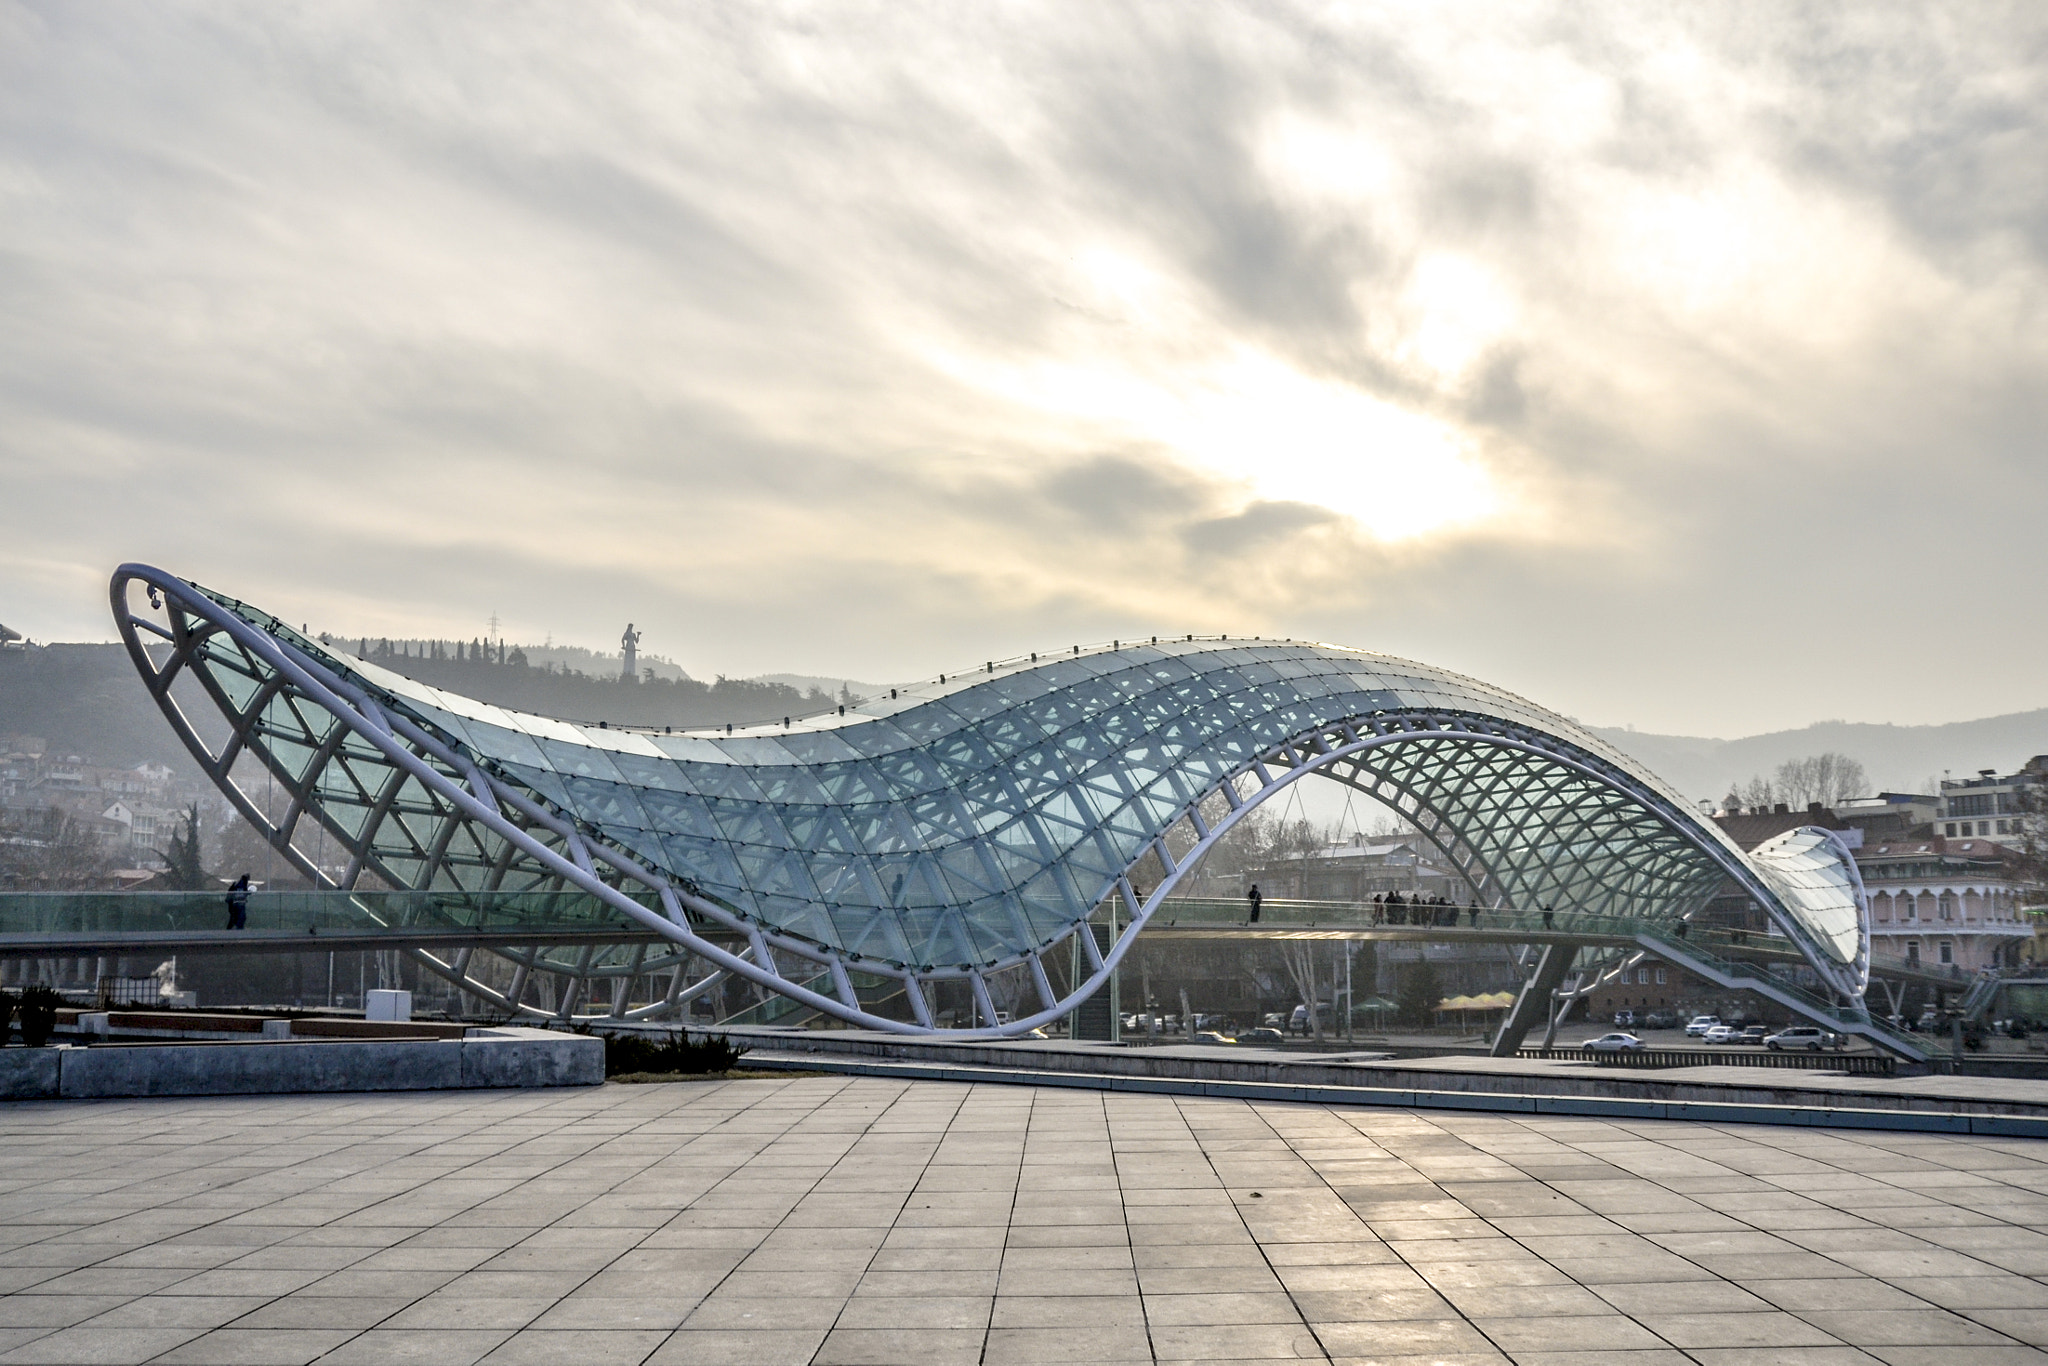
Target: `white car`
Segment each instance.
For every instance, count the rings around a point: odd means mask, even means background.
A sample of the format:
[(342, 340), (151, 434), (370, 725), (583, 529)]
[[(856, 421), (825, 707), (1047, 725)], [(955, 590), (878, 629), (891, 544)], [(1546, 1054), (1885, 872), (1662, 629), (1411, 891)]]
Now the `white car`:
[(1742, 1030), (1730, 1025), (1717, 1024), (1704, 1031), (1703, 1042), (1709, 1045), (1721, 1045), (1737, 1043), (1742, 1040)]
[(1842, 1035), (1813, 1026), (1790, 1026), (1764, 1039), (1765, 1048), (1772, 1050), (1797, 1049), (1802, 1048), (1817, 1051), (1824, 1049), (1842, 1049), (1846, 1047), (1846, 1039)]
[(1628, 1032), (1612, 1032), (1590, 1041), (1584, 1045), (1589, 1050), (1601, 1052), (1618, 1052), (1638, 1050), (1645, 1048), (1645, 1042)]
[(1685, 1028), (1685, 1032), (1688, 1037), (1703, 1037), (1712, 1029), (1720, 1025), (1720, 1021), (1717, 1016), (1709, 1015), (1696, 1016)]

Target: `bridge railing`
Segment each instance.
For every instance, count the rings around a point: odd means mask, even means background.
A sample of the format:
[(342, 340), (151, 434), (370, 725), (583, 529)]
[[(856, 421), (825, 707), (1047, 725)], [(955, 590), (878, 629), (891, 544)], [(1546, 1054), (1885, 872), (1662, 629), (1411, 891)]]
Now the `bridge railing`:
[[(634, 935), (645, 933), (596, 898), (582, 892), (436, 891), (253, 891), (248, 894), (245, 929), (299, 932), (494, 930), (519, 931), (612, 928)], [(225, 891), (201, 892), (33, 892), (0, 894), (0, 935), (147, 933), (222, 930), (230, 916)]]
[[(1271, 898), (1262, 902), (1259, 924), (1262, 928), (1353, 929), (1364, 927), (1420, 929), (1437, 928), (1527, 934), (1537, 940), (1546, 935), (1629, 940), (1650, 929), (1719, 957), (1736, 956), (1797, 964), (1805, 960), (1794, 942), (1782, 935), (1693, 922), (1675, 922), (1605, 915), (1565, 909), (1551, 911), (1481, 907), (1457, 906), (1406, 905)], [(1248, 924), (1249, 904), (1242, 898), (1168, 897), (1153, 917), (1155, 926), (1204, 925), (1243, 927)], [(1969, 983), (1960, 972), (1901, 957), (1873, 953), (1872, 971), (1961, 991)]]
[(1896, 1076), (1897, 1060), (1892, 1055), (1875, 1052), (1774, 1052), (1745, 1049), (1738, 1052), (1692, 1049), (1595, 1050), (1583, 1047), (1555, 1046), (1548, 1048), (1525, 1046), (1516, 1055), (1521, 1058), (1588, 1063), (1602, 1066), (1655, 1069), (1706, 1066), (1733, 1066), (1798, 1070), (1819, 1070), (1855, 1075)]
[(1712, 954), (1690, 935), (1682, 939), (1664, 929), (1646, 926), (1637, 937), (1646, 946), (1696, 970), (1707, 967), (1736, 982), (1752, 982), (1759, 993), (1776, 997), (1785, 1004), (1797, 1003), (1809, 1016), (1834, 1022), (1846, 1032), (1856, 1033), (1911, 1057), (1941, 1053), (1944, 1046), (1926, 1036), (1910, 1035), (1892, 1026), (1861, 1006), (1843, 1006), (1836, 998), (1802, 987), (1790, 975), (1771, 972), (1767, 964)]
[[(1655, 922), (1639, 917), (1615, 916), (1568, 909), (1555, 910), (1320, 901), (1271, 898), (1262, 902), (1258, 925), (1263, 928), (1341, 929), (1380, 928), (1480, 930), (1500, 934), (1525, 934), (1535, 941), (1547, 936), (1630, 941)], [(1241, 898), (1168, 897), (1154, 914), (1153, 925), (1249, 925), (1249, 904)], [(1797, 960), (1800, 951), (1785, 937), (1688, 923), (1680, 938), (1712, 948), (1734, 949)]]

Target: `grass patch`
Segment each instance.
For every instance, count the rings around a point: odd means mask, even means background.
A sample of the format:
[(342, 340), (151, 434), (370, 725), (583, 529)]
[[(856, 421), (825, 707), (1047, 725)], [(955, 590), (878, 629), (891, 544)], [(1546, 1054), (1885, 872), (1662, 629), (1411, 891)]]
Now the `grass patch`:
[(678, 1077), (702, 1077), (729, 1073), (747, 1049), (733, 1045), (723, 1037), (705, 1036), (695, 1039), (680, 1031), (653, 1038), (638, 1034), (605, 1035), (606, 1077), (618, 1079), (639, 1078), (668, 1080)]

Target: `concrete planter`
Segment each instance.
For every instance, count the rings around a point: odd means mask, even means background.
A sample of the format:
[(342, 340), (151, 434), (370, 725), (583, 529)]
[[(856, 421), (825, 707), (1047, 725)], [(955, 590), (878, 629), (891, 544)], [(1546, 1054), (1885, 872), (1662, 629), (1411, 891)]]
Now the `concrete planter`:
[(479, 1029), (463, 1039), (203, 1042), (0, 1050), (0, 1099), (54, 1099), (546, 1087), (602, 1084), (604, 1073), (603, 1040), (536, 1029)]

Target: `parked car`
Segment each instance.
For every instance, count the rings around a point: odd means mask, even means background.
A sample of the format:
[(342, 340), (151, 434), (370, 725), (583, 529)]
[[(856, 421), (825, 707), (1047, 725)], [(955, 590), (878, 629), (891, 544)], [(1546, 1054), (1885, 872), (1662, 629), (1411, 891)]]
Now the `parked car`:
[(1673, 1012), (1660, 1010), (1651, 1012), (1642, 1020), (1643, 1027), (1654, 1030), (1666, 1030), (1678, 1028), (1681, 1022), (1678, 1016)]
[(1764, 1046), (1770, 1050), (1806, 1049), (1814, 1051), (1846, 1048), (1845, 1036), (1814, 1026), (1798, 1026), (1794, 1025), (1765, 1037)]
[(1749, 1046), (1757, 1046), (1763, 1043), (1769, 1032), (1768, 1028), (1762, 1024), (1752, 1024), (1744, 1027), (1741, 1031), (1741, 1035), (1737, 1042)]
[(1721, 1024), (1719, 1017), (1714, 1015), (1700, 1015), (1693, 1018), (1686, 1026), (1685, 1032), (1688, 1037), (1703, 1037), (1711, 1030)]
[(1730, 1025), (1716, 1024), (1707, 1029), (1702, 1036), (1703, 1042), (1709, 1045), (1723, 1045), (1736, 1043), (1741, 1040), (1741, 1031)]
[(1636, 1011), (1625, 1009), (1615, 1012), (1612, 1023), (1620, 1029), (1630, 1029), (1636, 1027), (1638, 1023)]
[(1632, 1034), (1618, 1031), (1609, 1033), (1588, 1042), (1584, 1047), (1597, 1052), (1618, 1052), (1638, 1050), (1645, 1048), (1644, 1041)]
[[(1290, 1016), (1287, 1028), (1292, 1032), (1305, 1035), (1312, 1032), (1308, 1017), (1307, 1006), (1297, 1005)], [(1326, 1032), (1333, 1028), (1333, 1008), (1328, 1002), (1319, 1002), (1316, 1009), (1318, 1021)]]

